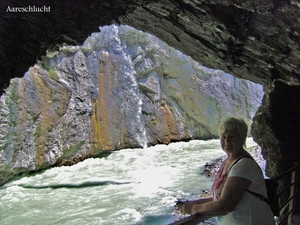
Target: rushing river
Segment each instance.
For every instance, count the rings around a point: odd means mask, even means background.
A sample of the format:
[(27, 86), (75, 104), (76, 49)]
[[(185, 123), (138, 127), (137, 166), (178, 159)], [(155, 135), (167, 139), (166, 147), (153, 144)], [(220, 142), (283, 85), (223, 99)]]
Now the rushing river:
[[(203, 175), (204, 165), (225, 154), (219, 147), (219, 140), (210, 140), (208, 141), (195, 141), (174, 143), (169, 145), (159, 145), (144, 149), (127, 149), (114, 152), (105, 158), (88, 159), (75, 165), (53, 168), (31, 176), (19, 178), (1, 187), (0, 192), (1, 203), (0, 210), (0, 225), (6, 225), (72, 225), (165, 225), (175, 220), (172, 215), (174, 203), (177, 198), (193, 198), (200, 195), (203, 189), (210, 188), (212, 180)], [(246, 141), (249, 147), (255, 145), (251, 138)]]

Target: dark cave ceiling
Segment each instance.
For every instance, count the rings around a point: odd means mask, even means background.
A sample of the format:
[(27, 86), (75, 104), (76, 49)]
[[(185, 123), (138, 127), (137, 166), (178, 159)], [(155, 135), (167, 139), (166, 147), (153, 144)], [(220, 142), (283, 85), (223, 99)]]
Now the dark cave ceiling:
[[(5, 0), (0, 3), (0, 36), (1, 40), (0, 51), (0, 88), (1, 92), (9, 84), (9, 80), (14, 77), (22, 77), (29, 67), (35, 64), (38, 59), (45, 54), (47, 49), (54, 49), (61, 44), (80, 45), (93, 32), (99, 31), (99, 26), (114, 24), (126, 24), (146, 32), (153, 34), (170, 45), (190, 56), (204, 66), (223, 70), (235, 76), (247, 79), (262, 84), (267, 84), (275, 80), (280, 80), (289, 85), (299, 85), (300, 73), (300, 51), (299, 47), (300, 33), (300, 2), (293, 0), (256, 0), (252, 1), (240, 0), (208, 0), (204, 1), (190, 0), (138, 0), (58, 1), (44, 0), (34, 1)], [(49, 7), (49, 12), (12, 12), (24, 10), (29, 6), (42, 7)]]

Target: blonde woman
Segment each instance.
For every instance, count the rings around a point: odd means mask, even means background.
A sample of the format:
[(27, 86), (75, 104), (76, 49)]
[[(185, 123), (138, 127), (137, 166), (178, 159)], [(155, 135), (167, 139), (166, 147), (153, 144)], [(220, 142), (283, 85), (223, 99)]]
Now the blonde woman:
[(275, 225), (274, 216), (269, 205), (266, 202), (250, 193), (249, 191), (261, 194), (267, 198), (267, 191), (265, 185), (263, 174), (259, 166), (256, 162), (244, 148), (247, 136), (248, 128), (244, 120), (233, 118), (224, 119), (219, 127), (219, 132), (221, 148), (226, 152), (227, 158), (223, 163), (214, 181), (212, 189), (213, 198), (201, 199), (189, 202), (179, 203), (178, 208), (184, 214), (196, 214), (201, 217), (205, 218), (210, 217), (217, 217), (218, 225)]

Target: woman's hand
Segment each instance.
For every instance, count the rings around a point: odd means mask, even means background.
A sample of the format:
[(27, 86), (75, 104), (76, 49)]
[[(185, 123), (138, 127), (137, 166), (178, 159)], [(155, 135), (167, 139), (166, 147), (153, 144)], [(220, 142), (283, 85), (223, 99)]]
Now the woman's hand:
[(191, 201), (188, 201), (184, 202), (177, 202), (176, 204), (179, 211), (183, 214), (187, 214), (191, 215), (192, 213), (192, 207), (197, 203), (192, 201)]
[[(178, 209), (181, 213), (182, 214), (190, 214), (190, 215), (195, 213), (194, 210), (198, 208), (196, 207), (196, 208), (192, 206), (198, 206), (200, 205), (198, 204), (202, 204), (213, 201), (212, 197), (207, 197), (209, 198), (201, 198), (196, 200), (188, 201), (178, 201), (176, 204), (176, 205)], [(193, 207), (193, 211), (192, 209)]]

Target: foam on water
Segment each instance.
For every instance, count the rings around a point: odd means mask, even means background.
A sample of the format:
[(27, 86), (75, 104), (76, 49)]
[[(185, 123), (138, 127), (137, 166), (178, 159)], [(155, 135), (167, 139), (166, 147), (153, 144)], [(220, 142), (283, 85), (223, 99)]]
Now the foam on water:
[[(24, 225), (39, 224), (92, 224), (103, 225), (112, 224), (135, 225), (166, 224), (172, 222), (173, 205), (177, 198), (198, 197), (203, 189), (210, 188), (212, 181), (202, 174), (205, 164), (225, 154), (219, 147), (219, 140), (210, 140), (208, 141), (195, 141), (174, 143), (169, 145), (159, 145), (143, 149), (126, 149), (114, 152), (106, 158), (88, 159), (75, 165), (52, 168), (36, 175), (20, 178), (7, 184), (0, 189), (0, 198), (2, 203), (0, 207), (1, 214), (0, 225), (20, 224)], [(253, 139), (248, 139), (248, 146), (254, 145)]]

